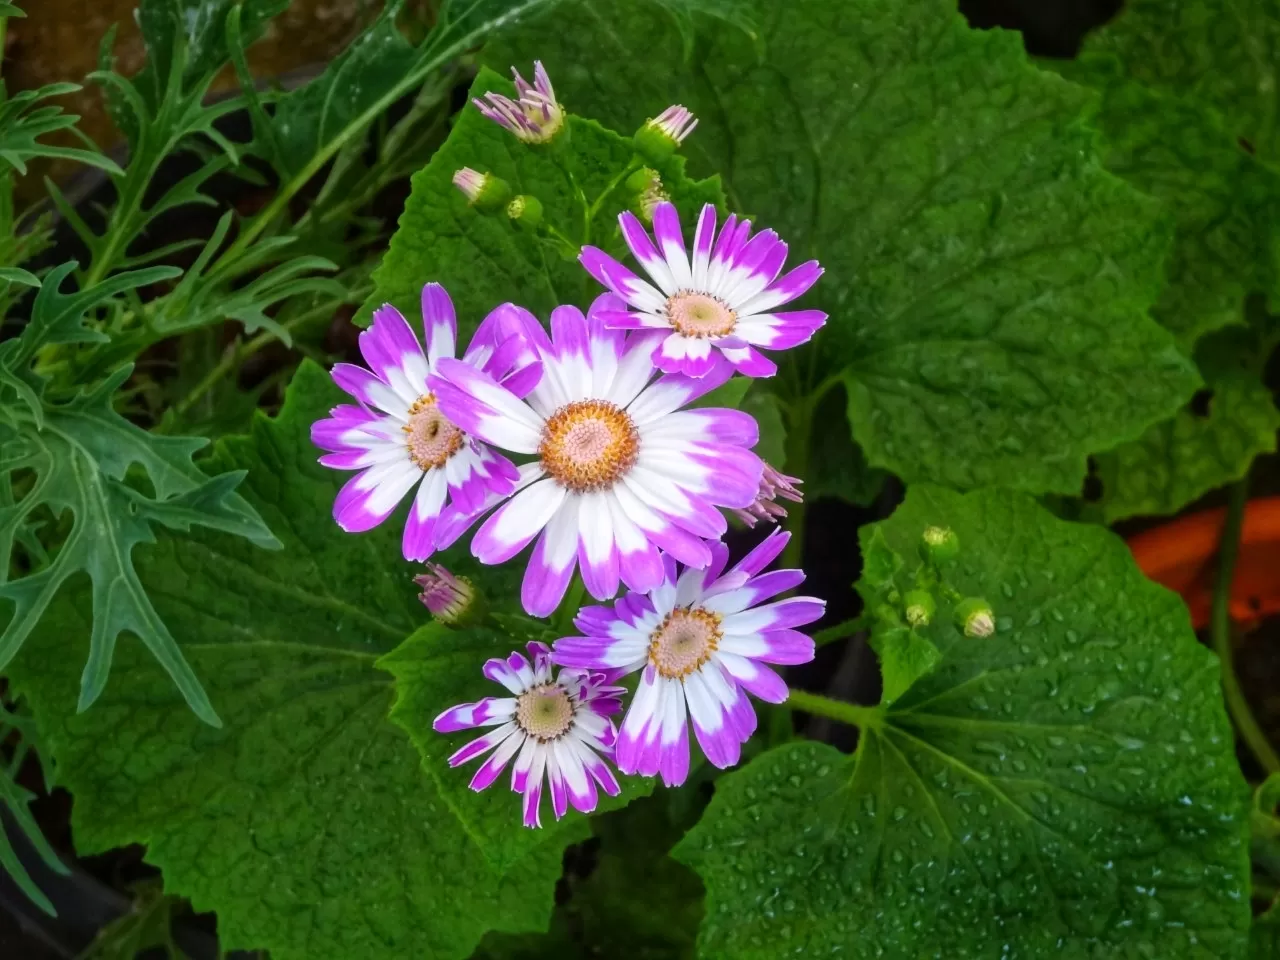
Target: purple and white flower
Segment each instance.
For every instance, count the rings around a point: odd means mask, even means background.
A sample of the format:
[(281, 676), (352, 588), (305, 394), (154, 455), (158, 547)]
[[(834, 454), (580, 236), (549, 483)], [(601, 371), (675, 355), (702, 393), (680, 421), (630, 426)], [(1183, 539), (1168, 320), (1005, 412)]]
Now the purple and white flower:
[(486, 93), (483, 99), (475, 98), (473, 102), (483, 115), (508, 130), (524, 143), (545, 143), (551, 140), (564, 125), (564, 111), (557, 101), (548, 74), (539, 60), (534, 62), (534, 83), (530, 85), (513, 66), (512, 72), (517, 94), (517, 101), (493, 92)]
[(653, 354), (654, 363), (663, 371), (701, 377), (714, 370), (720, 353), (747, 377), (768, 377), (776, 373), (776, 365), (759, 351), (788, 349), (806, 342), (825, 323), (826, 314), (818, 310), (778, 311), (779, 307), (803, 295), (824, 272), (815, 259), (781, 274), (789, 248), (771, 229), (751, 235), (751, 222), (729, 215), (717, 237), (715, 206), (704, 205), (695, 230), (692, 259), (687, 251), (675, 206), (662, 202), (653, 212), (653, 240), (633, 213), (623, 212), (619, 218), (623, 239), (650, 279), (644, 280), (603, 251), (590, 245), (583, 248), (579, 259), (592, 276), (625, 301), (628, 308), (604, 314), (607, 327), (667, 331)]
[(486, 661), (483, 675), (506, 688), (512, 696), (486, 699), (453, 707), (439, 715), (432, 724), (437, 732), (448, 733), (479, 727), (495, 727), (491, 731), (465, 745), (448, 759), (452, 767), (490, 753), (469, 784), (477, 792), (490, 786), (514, 756), (511, 790), (524, 795), (523, 820), (525, 827), (540, 827), (540, 806), (544, 782), (549, 786), (556, 820), (564, 816), (570, 803), (582, 813), (592, 813), (598, 802), (597, 786), (613, 797), (621, 789), (604, 758), (612, 756), (616, 733), (611, 717), (620, 712), (624, 687), (611, 685), (612, 674), (563, 668), (555, 676), (547, 645), (531, 641), (527, 646), (532, 662), (516, 651), (507, 658)]
[(647, 121), (646, 125), (670, 140), (676, 145), (682, 144), (689, 134), (696, 128), (698, 121), (694, 114), (683, 106), (676, 104), (668, 107), (657, 117)]
[(457, 515), (470, 516), (491, 495), (507, 495), (515, 489), (519, 474), (510, 461), (468, 435), (442, 412), (427, 380), (442, 360), (484, 373), (514, 396), (526, 395), (540, 376), (540, 368), (525, 342), (518, 309), (509, 304), (497, 308), (480, 324), (462, 361), (455, 360), (456, 323), (453, 305), (444, 288), (434, 283), (424, 287), (421, 300), (427, 349), (403, 316), (388, 303), (374, 312), (372, 325), (359, 336), (359, 345), (368, 368), (346, 363), (335, 364), (332, 379), (359, 403), (334, 406), (329, 417), (312, 424), (312, 442), (327, 452), (318, 462), (336, 469), (361, 471), (340, 490), (333, 507), (334, 520), (347, 532), (364, 532), (382, 523), (413, 488), (417, 487), (403, 535), (402, 551), (406, 560), (425, 561), (442, 544), (437, 536), (442, 520), (451, 524)]
[(714, 765), (723, 769), (738, 763), (741, 747), (756, 729), (756, 716), (747, 694), (771, 703), (782, 703), (788, 696), (787, 684), (767, 664), (801, 664), (814, 659), (814, 641), (793, 628), (816, 621), (824, 613), (825, 601), (805, 596), (764, 603), (804, 582), (800, 569), (760, 573), (782, 551), (790, 535), (777, 529), (726, 574), (727, 547), (715, 543), (713, 563), (705, 570), (686, 569), (678, 575), (674, 562), (667, 560), (664, 581), (647, 595), (628, 593), (610, 607), (583, 607), (574, 623), (585, 636), (557, 640), (552, 656), (561, 665), (594, 670), (643, 671), (637, 690), (622, 722), (614, 757), (621, 772), (660, 776), (669, 787), (683, 783), (689, 770), (689, 719), (705, 756)]
[[(485, 371), (458, 361), (442, 360), (430, 384), (446, 416), (463, 430), (499, 448), (537, 458), (519, 467), (518, 493), (491, 516), (476, 533), (471, 550), (485, 564), (505, 563), (538, 536), (522, 585), (524, 609), (536, 616), (549, 616), (564, 595), (575, 568), (580, 567), (587, 590), (599, 600), (614, 597), (620, 581), (633, 590), (648, 592), (664, 580), (660, 549), (692, 567), (706, 567), (713, 555), (705, 539), (719, 540), (727, 524), (717, 507), (748, 507), (757, 497), (764, 464), (751, 450), (759, 435), (755, 419), (735, 409), (682, 409), (722, 382), (732, 373), (727, 362), (701, 379), (669, 374), (653, 381), (651, 336), (606, 329), (600, 312), (622, 306), (611, 294), (597, 298), (586, 318), (576, 307), (559, 307), (551, 314), (551, 337), (534, 321), (527, 335), (541, 364), (542, 379), (523, 401)], [(497, 505), (505, 495), (495, 494), (485, 507)]]
[(419, 598), (435, 619), (448, 624), (456, 623), (468, 610), (475, 599), (475, 590), (468, 578), (456, 576), (441, 564), (428, 562), (425, 573), (415, 576), (412, 581), (422, 589)]

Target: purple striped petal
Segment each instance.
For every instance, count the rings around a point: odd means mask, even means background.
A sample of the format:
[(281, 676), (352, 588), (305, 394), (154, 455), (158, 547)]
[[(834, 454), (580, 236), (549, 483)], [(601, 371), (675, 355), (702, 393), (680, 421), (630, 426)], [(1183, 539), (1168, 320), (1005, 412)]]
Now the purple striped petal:
[(735, 369), (744, 376), (761, 379), (769, 378), (777, 374), (777, 365), (751, 346), (740, 348), (726, 348), (721, 351), (724, 356)]
[(723, 669), (739, 684), (754, 696), (769, 703), (783, 703), (788, 695), (788, 688), (780, 676), (768, 666), (733, 654), (717, 653), (715, 658)]
[(408, 403), (398, 396), (388, 384), (364, 368), (349, 363), (338, 363), (331, 369), (331, 375), (335, 383), (346, 392), (367, 405), (382, 410), (402, 415), (407, 411)]
[(805, 625), (821, 618), (825, 611), (825, 601), (811, 597), (796, 597), (779, 601), (731, 615), (725, 618), (723, 627), (726, 632), (750, 633)]
[(456, 353), (456, 318), (453, 304), (444, 287), (437, 283), (429, 283), (422, 288), (421, 305), (428, 356), (434, 369), (436, 359), (444, 357), (453, 358)]
[(790, 533), (780, 528), (774, 528), (769, 535), (748, 553), (732, 570), (752, 576), (757, 575), (782, 553), (790, 539)]

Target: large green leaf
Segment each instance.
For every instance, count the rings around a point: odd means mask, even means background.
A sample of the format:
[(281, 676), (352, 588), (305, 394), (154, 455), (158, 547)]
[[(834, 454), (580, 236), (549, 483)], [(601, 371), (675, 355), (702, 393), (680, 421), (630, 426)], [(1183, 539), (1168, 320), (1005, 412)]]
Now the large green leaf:
[(548, 933), (536, 936), (488, 935), (473, 960), (565, 960), (569, 958), (626, 958), (630, 960), (694, 960), (697, 929), (703, 913), (703, 887), (694, 873), (667, 853), (688, 827), (678, 804), (687, 797), (691, 784), (682, 792), (665, 792), (637, 801), (626, 809), (591, 819), (594, 841), (570, 853), (561, 895)]
[(1196, 359), (1214, 401), (1207, 418), (1188, 408), (1098, 460), (1105, 493), (1103, 512), (1108, 521), (1137, 513), (1173, 513), (1212, 488), (1239, 478), (1256, 455), (1274, 448), (1277, 416), (1260, 374), (1272, 344), (1246, 332), (1224, 333), (1197, 349), (1198, 339), (1222, 327), (1249, 324), (1250, 294), (1280, 294), (1275, 265), (1276, 222), (1280, 211), (1280, 174), (1275, 170), (1274, 97), (1264, 86), (1274, 83), (1274, 66), (1264, 53), (1274, 39), (1280, 7), (1266, 0), (1182, 3), (1147, 0), (1128, 4), (1121, 16), (1088, 38), (1080, 61), (1060, 66), (1065, 74), (1098, 89), (1107, 167), (1164, 202), (1176, 218), (1175, 248), (1168, 267), (1169, 281), (1152, 313)]
[(580, 0), (513, 32), (485, 52), (491, 66), (541, 57), (567, 107), (627, 130), (674, 100), (693, 108), (702, 121), (687, 145), (699, 168), (723, 172), (730, 201), (781, 232), (800, 255), (817, 255), (828, 271), (807, 300), (831, 314), (828, 328), (779, 375), (793, 398), (837, 377), (848, 386), (853, 433), (872, 462), (911, 480), (933, 480), (960, 487), (1000, 485), (1036, 492), (1079, 490), (1089, 453), (1135, 437), (1188, 399), (1197, 382), (1190, 364), (1146, 314), (1160, 287), (1169, 231), (1154, 203), (1100, 168), (1089, 125), (1090, 94), (1030, 66), (1015, 34), (969, 30), (948, 0), (767, 3), (744, 0), (730, 5), (758, 28), (753, 32), (696, 17), (706, 27), (690, 58), (666, 4)]
[(945, 567), (945, 579), (959, 594), (988, 596), (995, 608), (997, 629), (989, 637), (964, 637), (941, 608), (927, 631), (944, 659), (863, 730), (856, 757), (815, 742), (782, 746), (723, 778), (703, 820), (676, 849), (676, 856), (699, 871), (708, 889), (707, 917), (698, 942), (703, 957), (770, 958), (786, 955), (903, 958), (947, 956), (1230, 958), (1243, 956), (1248, 925), (1247, 791), (1235, 760), (1232, 732), (1222, 706), (1217, 659), (1197, 643), (1179, 598), (1143, 578), (1121, 540), (1102, 528), (1064, 523), (1027, 499), (993, 491), (963, 494), (916, 486), (893, 517), (874, 528), (902, 558), (898, 586), (908, 588), (924, 528), (947, 525), (958, 533), (961, 555)]
[(1148, 88), (1201, 103), (1219, 117), (1233, 140), (1240, 138), (1266, 160), (1280, 159), (1280, 132), (1277, 127), (1278, 42), (1280, 38), (1280, 8), (1274, 0), (1127, 0), (1121, 13), (1102, 30), (1088, 39), (1082, 57), (1108, 61), (1118, 73)]
[(1274, 396), (1262, 379), (1266, 360), (1280, 338), (1280, 327), (1271, 330), (1263, 324), (1233, 327), (1212, 333), (1198, 344), (1195, 356), (1205, 381), (1206, 391), (1174, 418), (1153, 426), (1138, 440), (1096, 457), (1097, 475), (1103, 488), (1099, 507), (1103, 520), (1109, 523), (1129, 516), (1173, 514), (1211, 489), (1244, 477), (1256, 455), (1275, 450), (1280, 416)]
[[(508, 656), (514, 649), (526, 654), (525, 645), (529, 640), (555, 641), (544, 624), (521, 617), (504, 619), (501, 630), (483, 626), (455, 630), (435, 623), (422, 628), (377, 663), (395, 676), (397, 697), (390, 718), (405, 730), (421, 755), (423, 766), (446, 802), (496, 870), (504, 872), (547, 841), (546, 832), (520, 828), (520, 800), (506, 788), (507, 777), (502, 776), (494, 786), (478, 795), (468, 788), (469, 770), (449, 768), (447, 760), (459, 747), (480, 734), (471, 731), (444, 737), (432, 729), (432, 721), (444, 710), (456, 704), (505, 694), (480, 671), (487, 658)], [(623, 792), (615, 799), (600, 793), (599, 812), (615, 809), (652, 790), (652, 781), (641, 778), (622, 778)], [(499, 579), (506, 591), (505, 601), (518, 595), (518, 583), (511, 575)], [(543, 824), (554, 824), (548, 798), (544, 797)], [(563, 825), (580, 826), (581, 816), (571, 809)], [(508, 575), (515, 569), (509, 565), (505, 570)]]
[[(515, 931), (543, 928), (549, 915), (562, 844), (550, 841), (502, 875), (492, 869), (421, 768), (419, 755), (406, 735), (386, 718), (393, 701), (392, 678), (374, 663), (427, 619), (399, 552), (395, 523), (361, 537), (342, 533), (329, 515), (341, 477), (317, 464), (308, 426), (341, 397), (318, 366), (302, 365), (278, 420), (257, 419), (251, 436), (222, 442), (210, 470), (248, 470), (244, 494), (279, 535), (285, 549), (270, 553), (217, 533), (159, 538), (156, 546), (138, 551), (138, 573), (159, 613), (182, 639), (184, 653), (205, 681), (225, 726), (214, 730), (198, 722), (140, 644), (121, 644), (109, 688), (91, 714), (75, 716), (76, 667), (92, 617), (88, 590), (75, 590), (51, 612), (9, 671), (16, 688), (25, 694), (56, 761), (57, 777), (75, 796), (73, 823), (78, 850), (87, 854), (130, 843), (146, 843), (148, 859), (164, 871), (166, 888), (219, 915), (220, 936), (227, 948), (266, 948), (278, 959), (464, 958), (488, 929)], [(461, 556), (446, 562), (478, 577)]]
[[(589, 120), (569, 116), (567, 134), (545, 149), (531, 148), (469, 106), (463, 110), (446, 143), (434, 154), (430, 163), (413, 177), (411, 194), (386, 257), (374, 274), (375, 289), (363, 312), (389, 301), (411, 316), (417, 313), (422, 284), (432, 280), (445, 285), (458, 308), (460, 332), (472, 330), (489, 310), (505, 301), (515, 301), (545, 318), (556, 305), (570, 302), (584, 307), (601, 290), (571, 254), (515, 226), (505, 215), (487, 216), (478, 213), (451, 183), (455, 171), (466, 166), (508, 180), (514, 192), (534, 195), (543, 203), (544, 222), (577, 244), (592, 243), (618, 252), (621, 243), (615, 218), (629, 204), (626, 186), (615, 182), (633, 156), (631, 141)], [(683, 175), (683, 160), (676, 156), (659, 168), (666, 189), (682, 213), (692, 217), (704, 202), (724, 203), (717, 180), (691, 181)], [(471, 89), (474, 97), (492, 89), (511, 95), (512, 85), (489, 71), (483, 71)], [(600, 203), (586, 228), (584, 203)]]

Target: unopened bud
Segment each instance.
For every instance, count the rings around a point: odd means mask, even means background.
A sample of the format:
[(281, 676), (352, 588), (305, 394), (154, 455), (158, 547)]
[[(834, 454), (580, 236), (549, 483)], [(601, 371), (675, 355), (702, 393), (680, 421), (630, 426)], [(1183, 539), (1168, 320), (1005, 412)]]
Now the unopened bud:
[(502, 179), (491, 174), (478, 172), (470, 168), (465, 167), (458, 170), (453, 177), (452, 182), (468, 200), (469, 204), (479, 211), (485, 213), (493, 213), (504, 208), (511, 198), (511, 187)]
[(967, 637), (987, 637), (993, 634), (995, 629), (994, 615), (990, 604), (982, 598), (968, 598), (958, 603), (955, 609), (955, 621)]
[(436, 620), (446, 624), (457, 624), (466, 614), (475, 612), (476, 594), (471, 582), (465, 578), (455, 576), (440, 564), (428, 563), (426, 573), (414, 577), (413, 582), (423, 589), (419, 598)]
[(542, 204), (536, 197), (529, 195), (518, 195), (510, 201), (506, 209), (507, 216), (523, 227), (534, 228), (541, 222), (543, 210)]
[(691, 111), (680, 105), (673, 105), (665, 110), (658, 117), (648, 120), (636, 133), (633, 139), (636, 151), (648, 162), (658, 164), (670, 157), (696, 126), (698, 121)]
[(925, 551), (929, 559), (939, 563), (947, 561), (955, 557), (959, 550), (959, 541), (954, 531), (949, 528), (934, 526), (930, 526), (925, 529), (922, 537)]
[(644, 223), (651, 223), (657, 205), (671, 199), (664, 189), (660, 175), (649, 167), (643, 167), (630, 175), (626, 181), (626, 187), (632, 198), (630, 208)]
[(909, 592), (904, 596), (905, 608), (905, 617), (909, 625), (913, 627), (928, 626), (936, 609), (934, 598), (926, 591), (914, 590)]

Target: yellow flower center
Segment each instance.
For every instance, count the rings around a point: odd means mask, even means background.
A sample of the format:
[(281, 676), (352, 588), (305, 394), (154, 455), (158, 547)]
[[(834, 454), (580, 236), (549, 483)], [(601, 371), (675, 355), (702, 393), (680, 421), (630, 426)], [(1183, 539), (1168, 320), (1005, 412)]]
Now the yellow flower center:
[(445, 417), (439, 409), (434, 395), (429, 393), (418, 398), (410, 408), (408, 422), (401, 428), (405, 433), (410, 459), (424, 471), (441, 466), (463, 446), (464, 433)]
[(674, 679), (683, 679), (703, 666), (715, 651), (723, 635), (720, 626), (721, 616), (699, 608), (678, 609), (670, 613), (651, 635), (648, 651), (648, 659), (662, 677)]
[(731, 333), (736, 325), (737, 314), (720, 300), (708, 295), (686, 291), (681, 291), (668, 298), (666, 305), (667, 316), (673, 329), (687, 337), (700, 338), (722, 337)]
[(517, 698), (516, 723), (527, 735), (542, 743), (559, 738), (570, 729), (574, 714), (574, 707), (565, 688), (549, 682), (528, 690)]
[(565, 488), (578, 493), (608, 489), (635, 464), (639, 450), (639, 432), (629, 415), (614, 404), (601, 400), (584, 400), (570, 403), (556, 411), (545, 423), (538, 453), (545, 471)]

